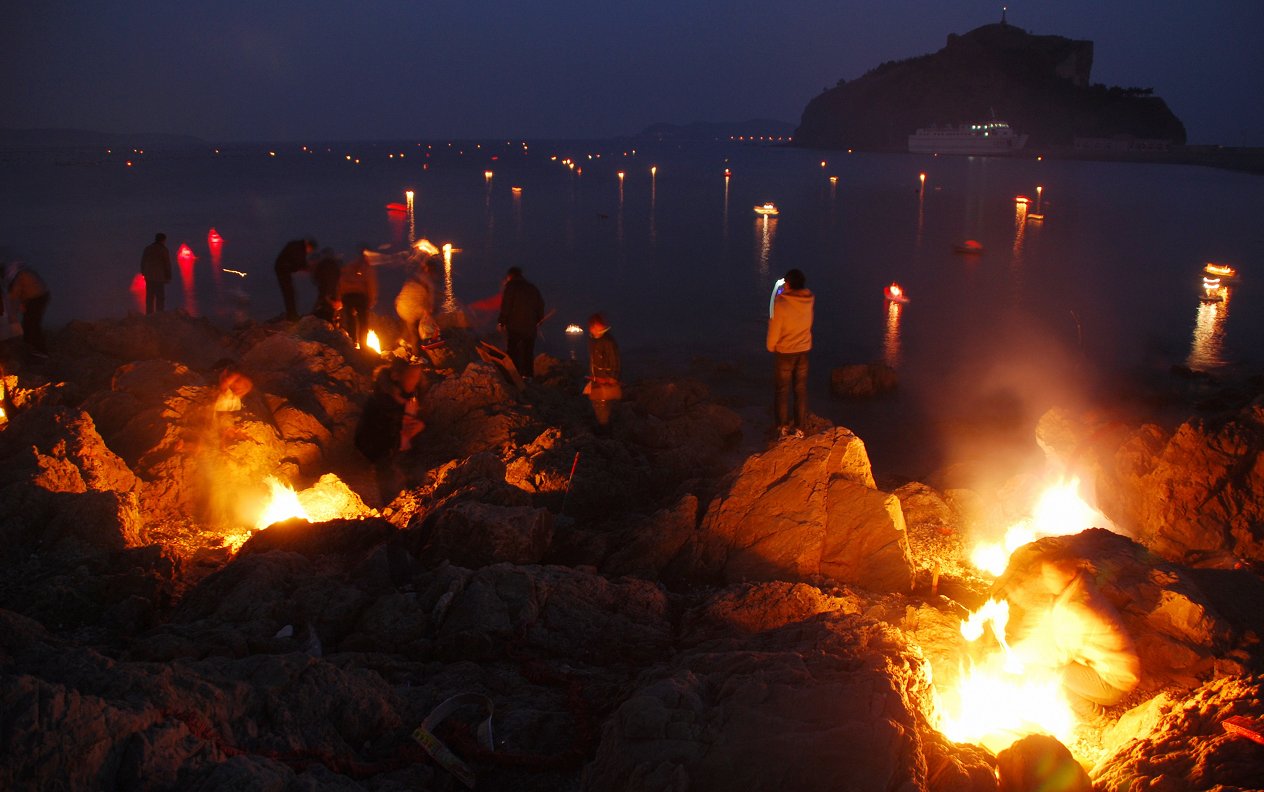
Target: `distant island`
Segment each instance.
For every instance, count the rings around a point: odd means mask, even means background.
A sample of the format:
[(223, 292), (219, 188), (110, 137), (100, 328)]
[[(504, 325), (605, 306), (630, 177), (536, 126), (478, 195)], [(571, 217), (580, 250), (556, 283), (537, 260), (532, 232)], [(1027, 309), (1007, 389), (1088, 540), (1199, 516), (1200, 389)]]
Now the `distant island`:
[(687, 124), (655, 123), (645, 128), (635, 135), (634, 139), (677, 142), (704, 142), (725, 141), (742, 139), (757, 142), (789, 143), (794, 133), (795, 125), (789, 122), (767, 119), (753, 119), (739, 122), (704, 122), (698, 121)]
[(882, 64), (854, 80), (842, 80), (810, 101), (794, 134), (795, 145), (816, 148), (849, 148), (875, 150), (907, 150), (907, 137), (922, 127), (983, 123), (994, 119), (1008, 122), (1016, 130), (1031, 137), (1028, 145), (1127, 149), (1142, 141), (1149, 145), (1181, 145), (1187, 140), (1184, 125), (1151, 88), (1122, 88), (1090, 83), (1094, 43), (1050, 35), (1034, 35), (1001, 19), (1001, 23), (982, 26), (963, 35), (949, 34), (945, 48), (931, 54)]

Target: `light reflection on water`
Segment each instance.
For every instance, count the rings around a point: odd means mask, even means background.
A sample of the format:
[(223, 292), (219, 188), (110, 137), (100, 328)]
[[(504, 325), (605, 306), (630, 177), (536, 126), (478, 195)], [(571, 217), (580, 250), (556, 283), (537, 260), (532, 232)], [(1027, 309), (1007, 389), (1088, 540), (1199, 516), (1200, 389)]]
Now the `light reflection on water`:
[(761, 215), (755, 222), (755, 228), (759, 241), (757, 256), (758, 270), (761, 277), (761, 283), (768, 278), (770, 270), (770, 260), (772, 249), (776, 234), (778, 218), (767, 215)]
[(1188, 367), (1197, 370), (1205, 370), (1223, 366), (1226, 362), (1223, 356), (1223, 351), (1225, 340), (1225, 326), (1229, 310), (1229, 288), (1222, 287), (1217, 291), (1222, 300), (1218, 302), (1200, 302), (1197, 310), (1190, 351), (1186, 361)]
[(884, 351), (884, 361), (886, 365), (894, 369), (900, 367), (901, 357), (901, 332), (900, 327), (903, 304), (888, 300), (886, 304), (886, 319), (884, 341), (883, 345)]

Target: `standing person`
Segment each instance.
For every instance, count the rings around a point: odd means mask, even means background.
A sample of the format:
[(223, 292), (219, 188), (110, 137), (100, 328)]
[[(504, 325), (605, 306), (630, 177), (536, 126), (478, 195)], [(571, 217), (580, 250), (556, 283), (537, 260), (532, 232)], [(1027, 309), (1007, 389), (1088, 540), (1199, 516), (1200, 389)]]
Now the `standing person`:
[(394, 463), (399, 452), (409, 450), (414, 439), (426, 426), (418, 416), (419, 399), (423, 373), (420, 365), (404, 358), (395, 358), (391, 364), (379, 368), (375, 376), (375, 387), (364, 406), (354, 434), (355, 445), (374, 466), (382, 505), (390, 502), (398, 492), (399, 475)]
[(332, 324), (336, 324), (341, 306), (340, 295), (340, 286), (342, 263), (338, 255), (331, 248), (324, 248), (316, 259), (312, 269), (312, 278), (317, 290), (317, 295), (312, 314)]
[(290, 322), (298, 321), (293, 280), (293, 274), (299, 271), (306, 271), (309, 267), (308, 257), (315, 249), (316, 243), (313, 238), (293, 240), (287, 243), (276, 258), (275, 271), (285, 305), (286, 317)]
[(512, 266), (507, 272), (503, 290), (498, 325), (506, 334), (506, 351), (522, 377), (527, 380), (533, 376), (534, 345), (538, 326), (544, 317), (544, 302), (537, 287), (525, 279), (520, 268)]
[(421, 340), (437, 334), (438, 330), (433, 318), (435, 295), (435, 283), (429, 273), (429, 263), (438, 251), (428, 240), (422, 239), (416, 243), (407, 260), (408, 273), (395, 302), (395, 309), (404, 326), (404, 340), (410, 351), (420, 355)]
[(590, 364), (590, 381), (584, 390), (592, 403), (598, 427), (597, 434), (608, 435), (612, 406), (611, 402), (622, 398), (620, 352), (609, 326), (602, 315), (598, 312), (588, 320)]
[(167, 236), (163, 233), (156, 233), (154, 242), (144, 248), (140, 266), (140, 271), (144, 278), (146, 287), (146, 315), (165, 310), (165, 284), (169, 283), (172, 275), (170, 254), (165, 242)]
[[(4, 288), (14, 308), (21, 307), (24, 344), (30, 349), (33, 356), (39, 359), (48, 358), (46, 344), (42, 328), (42, 320), (50, 300), (50, 293), (46, 284), (39, 275), (21, 263), (15, 261), (6, 265), (4, 273)], [(3, 313), (3, 302), (0, 300), (0, 313)]]
[[(792, 269), (785, 274), (785, 288), (774, 300), (767, 333), (766, 348), (775, 356), (775, 393), (774, 404), (780, 439), (790, 436), (803, 438), (806, 427), (807, 406), (806, 399), (808, 368), (808, 356), (812, 343), (811, 331), (813, 322), (814, 296), (806, 287), (806, 277), (799, 269)], [(788, 397), (792, 381), (794, 402), (793, 421), (791, 426)]]
[(376, 302), (377, 292), (376, 274), (368, 257), (369, 249), (367, 245), (360, 245), (358, 255), (341, 271), (340, 288), (343, 310), (343, 325), (348, 334), (360, 348), (364, 348), (367, 341), (367, 333), (369, 329), (369, 315)]

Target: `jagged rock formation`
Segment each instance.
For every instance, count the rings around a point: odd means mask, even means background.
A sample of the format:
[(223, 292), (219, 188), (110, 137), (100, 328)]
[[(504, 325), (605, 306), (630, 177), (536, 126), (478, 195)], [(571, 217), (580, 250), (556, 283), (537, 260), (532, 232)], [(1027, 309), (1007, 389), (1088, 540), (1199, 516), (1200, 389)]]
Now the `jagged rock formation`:
[(809, 101), (795, 135), (795, 145), (810, 147), (907, 150), (907, 136), (924, 126), (984, 123), (994, 117), (1009, 122), (1018, 132), (1030, 135), (1029, 146), (1043, 144), (1070, 145), (1075, 137), (1105, 138), (1120, 135), (1185, 143), (1185, 128), (1161, 98), (1152, 95), (1149, 89), (1120, 89), (1090, 83), (1094, 44), (1055, 36), (1036, 36), (1012, 25), (1001, 23), (981, 27), (963, 35), (949, 35), (947, 45), (936, 53), (883, 64), (856, 79), (840, 83)]
[[(315, 320), (224, 332), (175, 314), (72, 326), (55, 337), (49, 375), (4, 365), (12, 418), (0, 431), (0, 770), (0, 788), (303, 789), (455, 789), (459, 783), (415, 742), (412, 732), (438, 704), (456, 694), (478, 693), (494, 702), (495, 750), (477, 743), (477, 709), (461, 708), (435, 733), (492, 789), (888, 789), (970, 792), (1031, 788), (1045, 759), (1066, 760), (1060, 747), (1034, 739), (996, 757), (979, 746), (950, 743), (938, 730), (935, 689), (958, 674), (965, 645), (959, 619), (990, 593), (960, 554), (970, 498), (911, 482), (892, 495), (877, 489), (863, 441), (841, 426), (735, 455), (742, 419), (688, 379), (629, 383), (611, 438), (595, 436), (578, 368), (541, 357), (535, 382), (517, 394), (494, 368), (470, 361), (460, 342), (429, 371), (423, 413), (431, 425), (405, 463), (406, 488), (378, 514), (355, 494), (377, 490), (348, 441), (374, 363)], [(1143, 545), (1098, 530), (1028, 545), (999, 586), (1020, 590), (1048, 552), (1078, 558), (1125, 617), (1147, 664), (1139, 708), (1116, 719), (1092, 776), (1105, 788), (1166, 788), (1173, 776), (1244, 788), (1264, 767), (1253, 747), (1217, 731), (1224, 715), (1264, 716), (1258, 622), (1264, 586), (1249, 569), (1195, 569), (1155, 560)], [(264, 475), (290, 477), (314, 522), (287, 519), (255, 533), (235, 552), (223, 542), (241, 515), (199, 510), (197, 494), (218, 486), (238, 502)], [(208, 442), (213, 360), (224, 354), (243, 360), (282, 432), (259, 416), (242, 416), (233, 432)], [(184, 465), (213, 462), (218, 474), (202, 481)], [(196, 350), (164, 342), (175, 336), (200, 341)]]

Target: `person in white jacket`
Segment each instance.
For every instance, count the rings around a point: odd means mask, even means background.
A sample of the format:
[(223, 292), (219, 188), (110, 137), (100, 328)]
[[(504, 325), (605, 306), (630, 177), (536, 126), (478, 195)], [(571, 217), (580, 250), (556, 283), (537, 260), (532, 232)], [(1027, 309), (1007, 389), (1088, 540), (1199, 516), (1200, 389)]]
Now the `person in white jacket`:
[[(806, 278), (799, 269), (791, 269), (785, 276), (785, 288), (774, 299), (768, 327), (766, 347), (775, 357), (775, 394), (774, 403), (779, 437), (803, 437), (806, 428), (807, 400), (808, 355), (812, 344), (811, 330), (813, 321), (814, 295), (806, 287)], [(788, 398), (792, 382), (794, 402), (793, 421), (791, 425)]]

